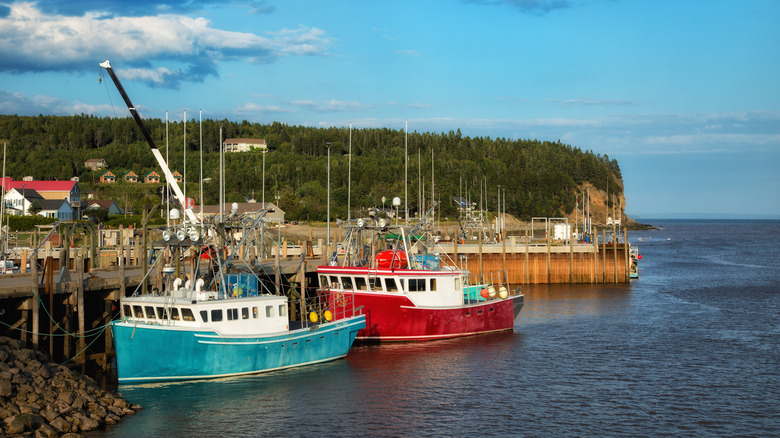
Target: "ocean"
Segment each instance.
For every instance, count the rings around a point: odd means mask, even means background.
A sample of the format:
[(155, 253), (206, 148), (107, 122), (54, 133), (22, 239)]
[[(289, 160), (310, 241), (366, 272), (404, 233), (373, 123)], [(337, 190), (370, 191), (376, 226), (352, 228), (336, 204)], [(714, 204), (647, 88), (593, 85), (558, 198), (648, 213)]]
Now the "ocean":
[(657, 220), (650, 223), (659, 229), (629, 232), (629, 240), (640, 248), (640, 278), (626, 285), (524, 285), (525, 304), (511, 332), (424, 343), (353, 347), (347, 358), (324, 364), (246, 377), (208, 381), (119, 387), (119, 392), (128, 400), (143, 406), (143, 410), (102, 431), (90, 433), (89, 437), (268, 436), (376, 436), (380, 437), (475, 436), (780, 436), (780, 221)]

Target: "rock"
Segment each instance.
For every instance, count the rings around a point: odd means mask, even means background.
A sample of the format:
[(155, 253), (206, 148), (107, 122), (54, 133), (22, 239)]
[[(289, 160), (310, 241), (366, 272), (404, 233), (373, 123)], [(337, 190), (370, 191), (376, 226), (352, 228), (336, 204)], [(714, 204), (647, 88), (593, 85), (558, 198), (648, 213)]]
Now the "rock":
[(63, 433), (67, 433), (72, 431), (72, 424), (60, 416), (59, 416), (50, 421), (50, 425), (58, 430)]
[(4, 379), (2, 375), (0, 375), (0, 397), (10, 397), (13, 393), (13, 385), (11, 381), (9, 380)]
[(131, 404), (119, 395), (102, 390), (94, 379), (52, 362), (45, 353), (23, 348), (21, 342), (0, 336), (0, 438), (7, 436), (46, 437), (76, 437), (79, 433), (97, 429), (106, 424), (116, 424), (124, 415), (130, 415), (141, 409), (140, 405)]
[(30, 431), (36, 429), (43, 423), (43, 418), (37, 415), (29, 413), (21, 413), (7, 419), (6, 418), (7, 425), (6, 432), (10, 435), (17, 435), (26, 431)]
[(59, 432), (49, 425), (44, 423), (35, 431), (34, 437), (39, 438), (37, 437), (44, 438), (55, 438), (59, 437)]

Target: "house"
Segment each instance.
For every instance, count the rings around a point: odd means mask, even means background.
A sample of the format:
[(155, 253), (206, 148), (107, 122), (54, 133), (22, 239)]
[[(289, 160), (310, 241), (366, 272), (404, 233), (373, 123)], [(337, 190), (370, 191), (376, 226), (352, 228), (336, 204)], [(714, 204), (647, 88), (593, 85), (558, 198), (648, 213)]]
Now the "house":
[(123, 178), (126, 182), (131, 183), (137, 183), (138, 181), (138, 175), (136, 174), (132, 171), (129, 171), (123, 175)]
[(75, 211), (65, 199), (59, 200), (54, 200), (44, 199), (39, 202), (42, 208), (42, 209), (37, 215), (50, 218), (55, 218), (59, 220), (73, 220), (75, 215)]
[(85, 211), (99, 209), (107, 209), (109, 216), (123, 214), (119, 208), (114, 200), (91, 200), (86, 203)]
[(44, 199), (38, 192), (32, 189), (17, 189), (15, 188), (8, 191), (5, 195), (5, 213), (11, 215), (26, 215), (32, 202), (36, 201), (40, 204)]
[(157, 172), (153, 171), (151, 171), (145, 176), (144, 181), (146, 183), (159, 183), (160, 181), (160, 176)]
[(114, 174), (110, 171), (106, 171), (100, 176), (99, 181), (101, 183), (114, 183), (116, 182), (116, 178)]
[(181, 184), (183, 180), (183, 178), (182, 174), (177, 171), (174, 171), (172, 174), (173, 178), (174, 176), (174, 181), (179, 184)]
[(89, 159), (84, 163), (86, 168), (94, 171), (107, 167), (107, 164), (105, 160), (101, 158), (95, 158), (93, 159)]
[(225, 152), (247, 152), (253, 149), (260, 149), (267, 150), (267, 145), (265, 139), (234, 138), (229, 138), (223, 141), (223, 148)]
[(73, 206), (80, 205), (81, 199), (81, 189), (76, 181), (15, 181), (7, 177), (3, 184), (6, 191), (14, 188), (19, 189), (23, 192), (27, 190), (35, 190), (42, 198), (50, 200), (56, 200), (65, 199)]
[[(251, 202), (237, 203), (237, 214), (246, 216), (253, 220), (257, 218), (259, 213), (263, 208), (263, 202)], [(285, 212), (279, 209), (274, 203), (266, 202), (265, 207), (272, 211), (266, 214), (266, 218), (269, 222), (284, 223)], [(203, 216), (206, 219), (219, 215), (219, 205), (203, 205)], [(226, 203), (223, 210), (225, 215), (229, 214), (232, 207), (230, 203)], [(200, 214), (200, 206), (194, 206), (193, 211), (198, 217)]]

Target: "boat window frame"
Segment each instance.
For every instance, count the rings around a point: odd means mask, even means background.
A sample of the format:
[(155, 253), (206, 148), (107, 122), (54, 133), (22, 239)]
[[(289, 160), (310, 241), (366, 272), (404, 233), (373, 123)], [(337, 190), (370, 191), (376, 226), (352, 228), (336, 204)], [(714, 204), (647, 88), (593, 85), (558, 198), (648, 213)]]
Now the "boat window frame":
[(341, 289), (340, 283), (337, 275), (332, 275), (330, 276), (329, 277), (329, 284), (331, 288)]
[[(384, 283), (384, 290), (387, 292), (400, 292), (395, 278), (391, 278), (387, 277), (389, 278), (384, 278), (383, 285)], [(392, 283), (392, 287), (390, 287), (390, 283)]]
[(247, 307), (243, 307), (241, 310), (241, 319), (245, 320), (249, 319), (249, 308)]
[(430, 286), (429, 291), (433, 292), (437, 291), (437, 283), (435, 278), (430, 278)]
[(281, 317), (287, 314), (286, 303), (282, 303), (281, 305), (280, 303), (278, 307), (279, 315)]
[(405, 289), (409, 292), (426, 292), (427, 283), (427, 279), (423, 278), (410, 278), (407, 282), (408, 289)]
[(382, 282), (380, 278), (375, 276), (374, 277), (370, 276), (369, 275), (368, 284), (369, 290), (374, 291), (382, 291), (383, 287)]
[[(154, 306), (144, 306), (144, 315), (145, 313), (147, 319), (152, 319), (152, 320), (156, 319), (155, 308)], [(149, 316), (151, 313), (151, 317)]]
[(158, 319), (164, 320), (169, 319), (168, 317), (168, 313), (167, 309), (163, 306), (164, 307), (156, 307), (156, 311)]
[(212, 309), (210, 313), (211, 313), (210, 317), (212, 322), (221, 322), (223, 319), (223, 313), (222, 309)]
[(365, 277), (357, 276), (354, 279), (355, 286), (355, 290), (364, 291), (368, 291), (368, 285)]
[(135, 318), (145, 318), (143, 311), (143, 309), (141, 305), (133, 305), (133, 314)]
[(353, 290), (353, 282), (354, 284), (352, 277), (346, 276), (342, 276), (341, 279), (341, 283), (343, 287), (344, 290)]
[(181, 309), (181, 316), (183, 321), (194, 322), (196, 321), (194, 314), (190, 308), (184, 307), (182, 308)]
[(274, 309), (273, 305), (266, 305), (265, 312), (267, 318), (273, 318), (274, 316)]
[(259, 316), (259, 310), (258, 306), (254, 306), (252, 307), (253, 315), (253, 319), (257, 319)]
[(132, 309), (131, 305), (127, 304), (124, 304), (123, 307), (123, 311), (124, 317), (132, 317), (133, 313), (132, 314)]
[(173, 306), (170, 310), (171, 321), (172, 320), (176, 321), (180, 320), (179, 312), (178, 308), (174, 307)]
[(202, 321), (206, 323), (209, 322), (209, 318), (208, 316), (209, 312), (206, 310), (202, 310), (201, 309), (200, 314)]

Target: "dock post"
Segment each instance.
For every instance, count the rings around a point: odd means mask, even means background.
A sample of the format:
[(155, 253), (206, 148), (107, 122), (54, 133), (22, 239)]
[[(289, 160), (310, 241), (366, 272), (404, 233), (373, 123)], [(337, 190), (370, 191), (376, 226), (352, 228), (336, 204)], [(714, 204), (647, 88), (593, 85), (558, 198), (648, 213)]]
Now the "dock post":
[(530, 264), (529, 257), (529, 250), (528, 237), (526, 234), (525, 243), (525, 262), (526, 260), (525, 267), (525, 284), (530, 284), (530, 274), (529, 270)]
[(78, 352), (77, 357), (77, 361), (83, 364), (85, 363), (85, 334), (86, 330), (85, 317), (84, 282), (84, 269), (85, 261), (83, 255), (78, 258), (76, 263), (77, 275), (76, 303), (77, 309), (78, 329), (77, 346)]
[(547, 285), (551, 284), (551, 237), (549, 231), (546, 235), (547, 257)]
[(570, 254), (570, 283), (574, 285), (574, 256), (573, 258), (574, 250), (574, 241), (572, 231), (570, 227), (569, 228), (569, 232)]
[(599, 235), (595, 234), (596, 239), (593, 239), (594, 248), (593, 265), (594, 263), (593, 276), (593, 280), (594, 284), (598, 284), (598, 255), (599, 251), (598, 242), (598, 236)]
[(606, 284), (607, 280), (607, 275), (606, 254), (607, 245), (606, 234), (606, 229), (604, 229), (603, 232), (603, 237), (602, 242), (603, 248), (604, 250), (602, 254), (603, 268), (603, 283)]
[(480, 282), (484, 282), (484, 272), (483, 257), (483, 253), (482, 240), (480, 237), (479, 242), (478, 250), (479, 252), (479, 262)]
[(627, 237), (627, 231), (624, 227), (624, 248), (625, 270), (625, 282), (630, 284), (630, 264), (629, 247)]
[(40, 326), (39, 313), (40, 295), (38, 277), (38, 266), (37, 251), (34, 250), (31, 261), (32, 297), (32, 349), (37, 351), (39, 348), (39, 324)]
[(618, 279), (617, 250), (617, 238), (618, 236), (616, 235), (614, 225), (613, 227), (613, 258), (614, 262), (613, 263), (614, 283), (618, 283)]

